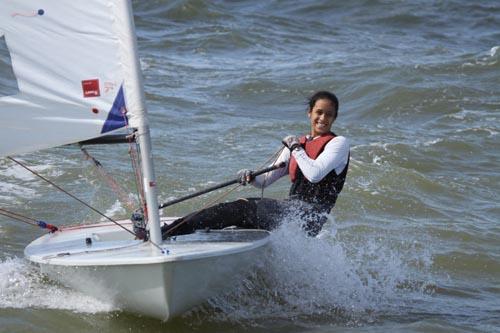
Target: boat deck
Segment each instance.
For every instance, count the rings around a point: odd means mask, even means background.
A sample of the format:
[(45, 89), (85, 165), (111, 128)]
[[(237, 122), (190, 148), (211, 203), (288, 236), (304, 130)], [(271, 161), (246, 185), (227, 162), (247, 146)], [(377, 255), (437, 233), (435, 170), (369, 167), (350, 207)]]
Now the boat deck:
[[(261, 230), (236, 229), (200, 231), (191, 234), (172, 237), (157, 245), (165, 252), (161, 252), (149, 242), (134, 239), (132, 235), (114, 224), (108, 223), (97, 224), (64, 228), (56, 233), (47, 234), (37, 239), (27, 246), (25, 250), (25, 256), (31, 261), (42, 264), (87, 266), (137, 264), (146, 264), (184, 260), (190, 260), (236, 253), (260, 247), (269, 241), (269, 232)], [(130, 229), (132, 224), (128, 221), (121, 221), (121, 224)]]

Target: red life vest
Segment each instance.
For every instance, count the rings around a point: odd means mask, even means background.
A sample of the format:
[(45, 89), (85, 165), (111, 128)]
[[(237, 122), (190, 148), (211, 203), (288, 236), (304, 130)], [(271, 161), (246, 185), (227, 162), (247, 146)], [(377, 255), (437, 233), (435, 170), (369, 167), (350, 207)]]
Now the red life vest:
[[(289, 164), (289, 172), (292, 182), (289, 193), (289, 198), (298, 200), (313, 204), (320, 211), (329, 212), (335, 205), (337, 198), (343, 187), (346, 178), (349, 162), (349, 156), (345, 168), (337, 175), (335, 169), (328, 173), (322, 180), (317, 183), (312, 183), (307, 180), (298, 166), (296, 160), (291, 156)], [(329, 141), (337, 136), (333, 133), (327, 133), (313, 140), (308, 140), (304, 137), (300, 140), (308, 156), (315, 160), (323, 151)]]
[[(337, 136), (334, 133), (330, 132), (325, 134), (324, 134), (317, 138), (312, 140), (307, 140), (306, 136), (300, 137), (300, 145), (304, 148), (306, 153), (310, 158), (314, 160), (320, 155), (327, 143), (331, 140)], [(297, 177), (297, 173), (298, 165), (296, 159), (291, 154), (289, 164), (289, 175), (292, 182), (296, 182), (295, 181)]]

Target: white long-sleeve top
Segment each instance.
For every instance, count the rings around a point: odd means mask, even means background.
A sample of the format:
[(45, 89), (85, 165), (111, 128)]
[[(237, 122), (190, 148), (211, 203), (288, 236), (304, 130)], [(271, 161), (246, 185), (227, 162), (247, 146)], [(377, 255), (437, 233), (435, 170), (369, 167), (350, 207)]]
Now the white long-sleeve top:
[[(310, 158), (306, 153), (304, 149), (295, 149), (292, 153), (297, 162), (298, 166), (307, 180), (312, 183), (316, 183), (320, 181), (333, 170), (338, 174), (343, 171), (347, 164), (349, 156), (349, 142), (344, 136), (337, 136), (328, 142), (320, 155), (315, 160)], [(280, 178), (288, 174), (288, 169), (290, 158), (290, 151), (284, 148), (275, 162), (270, 165), (276, 165), (286, 161), (286, 167), (278, 169), (272, 171), (258, 176), (253, 180), (251, 184), (259, 189), (268, 186)], [(308, 140), (314, 140), (319, 137), (313, 138), (308, 137)]]

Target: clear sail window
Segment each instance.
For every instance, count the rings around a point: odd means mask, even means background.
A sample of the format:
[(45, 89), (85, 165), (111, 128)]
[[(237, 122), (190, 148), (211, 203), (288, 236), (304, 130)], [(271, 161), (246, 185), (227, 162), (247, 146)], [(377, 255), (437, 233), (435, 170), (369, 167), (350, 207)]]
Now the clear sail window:
[(17, 81), (13, 71), (10, 54), (6, 44), (5, 38), (3, 35), (0, 39), (0, 97), (5, 96), (18, 94), (19, 91)]

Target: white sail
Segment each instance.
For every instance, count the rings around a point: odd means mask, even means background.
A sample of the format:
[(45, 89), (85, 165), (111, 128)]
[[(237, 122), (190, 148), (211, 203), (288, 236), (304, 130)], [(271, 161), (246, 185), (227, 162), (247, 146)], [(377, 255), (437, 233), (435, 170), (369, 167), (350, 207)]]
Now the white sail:
[(1, 0), (0, 5), (0, 35), (5, 37), (19, 91), (17, 95), (0, 97), (0, 156), (24, 153), (92, 138), (110, 133), (126, 125), (125, 109), (131, 126), (136, 127), (144, 120), (145, 107), (136, 49), (135, 34), (129, 0)]

